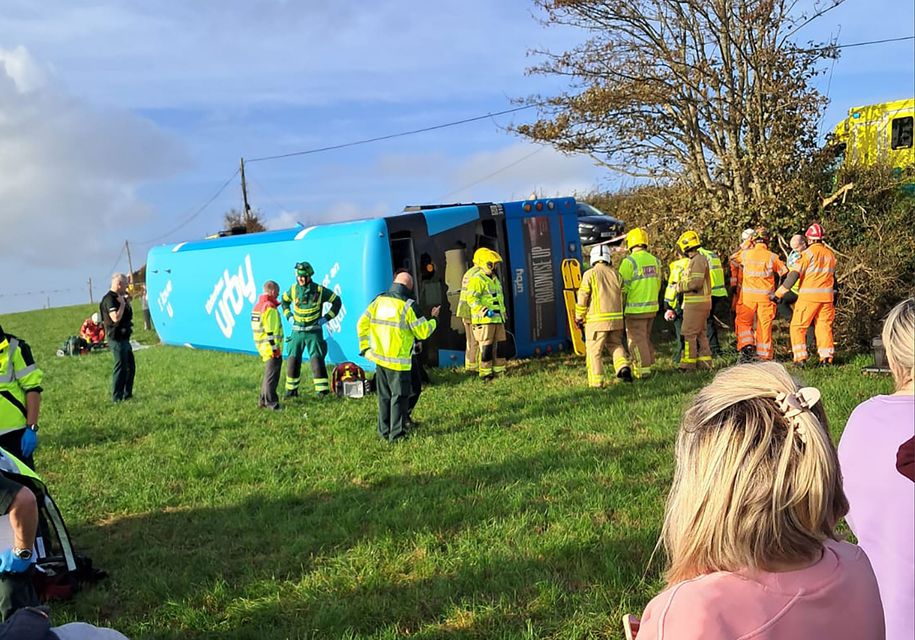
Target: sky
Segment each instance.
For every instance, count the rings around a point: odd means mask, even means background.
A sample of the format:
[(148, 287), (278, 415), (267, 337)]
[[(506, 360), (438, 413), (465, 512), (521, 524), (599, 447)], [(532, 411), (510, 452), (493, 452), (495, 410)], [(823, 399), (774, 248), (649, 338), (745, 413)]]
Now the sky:
[[(569, 156), (527, 142), (507, 129), (535, 117), (530, 110), (371, 144), (278, 160), (251, 162), (253, 158), (295, 152), (428, 127), (513, 108), (514, 98), (556, 92), (557, 80), (524, 73), (537, 59), (528, 55), (531, 49), (567, 50), (584, 36), (571, 28), (545, 27), (531, 0), (396, 0), (319, 2), (314, 0), (194, 0), (156, 4), (138, 0), (4, 0), (0, 20), (0, 221), (4, 248), (0, 255), (0, 313), (88, 302), (90, 277), (95, 301), (106, 291), (112, 271), (127, 271), (126, 241), (136, 269), (151, 246), (198, 238), (221, 229), (224, 211), (241, 208), (241, 189), (233, 174), (244, 156), (250, 201), (272, 228), (394, 213), (413, 203), (523, 200), (528, 194), (565, 195), (626, 186), (626, 179), (595, 166), (588, 157)], [(848, 49), (815, 83), (831, 100), (821, 125), (825, 133), (854, 106), (915, 95), (915, 45), (911, 41)], [(849, 0), (797, 34), (800, 42), (836, 39), (844, 43), (912, 35), (915, 30), (915, 3), (905, 0)], [(229, 185), (203, 208), (226, 181)]]

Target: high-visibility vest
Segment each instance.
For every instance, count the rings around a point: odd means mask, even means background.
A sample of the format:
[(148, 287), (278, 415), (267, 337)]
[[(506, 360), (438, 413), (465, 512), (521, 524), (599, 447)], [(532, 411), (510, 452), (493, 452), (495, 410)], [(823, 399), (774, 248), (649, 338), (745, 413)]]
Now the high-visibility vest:
[(619, 271), (623, 284), (623, 291), (625, 299), (625, 314), (636, 314), (655, 313), (659, 310), (660, 277), (661, 267), (657, 258), (645, 250), (635, 250), (620, 263)]
[(461, 287), (456, 314), (457, 317), (470, 320), (471, 316), (470, 307), (467, 300), (467, 290), (470, 279), (481, 269), (477, 266), (473, 265), (465, 272), (462, 278)]
[(337, 295), (331, 290), (311, 282), (307, 285), (302, 286), (296, 283), (283, 293), (281, 301), (284, 314), (293, 324), (293, 331), (314, 331), (320, 329), (317, 323), (322, 316), (323, 303), (331, 303), (331, 308), (324, 317), (329, 320), (335, 317), (340, 310), (341, 302)]
[(800, 277), (799, 281), (800, 287), (798, 291), (799, 300), (814, 302), (832, 302), (835, 284), (836, 258), (833, 252), (820, 242), (813, 242), (802, 254), (795, 267)]
[(253, 309), (251, 316), (251, 323), (253, 338), (258, 351), (264, 361), (272, 359), (274, 351), (282, 350), (284, 341), (284, 335), (282, 323), (277, 307), (279, 302), (275, 299), (266, 295), (262, 295)]
[(725, 286), (725, 278), (722, 264), (720, 259), (717, 254), (701, 246), (698, 250), (708, 261), (710, 268), (711, 288), (711, 293), (712, 297), (727, 297), (727, 292)]
[(400, 371), (409, 371), (412, 366), (412, 356), (414, 341), (427, 339), (436, 328), (436, 320), (416, 316), (413, 299), (405, 299), (388, 294), (382, 294), (375, 298), (357, 322), (357, 330), (360, 352), (365, 352), (366, 358), (385, 368)]
[(676, 310), (680, 305), (678, 285), (686, 276), (689, 263), (689, 258), (683, 257), (671, 262), (669, 266), (669, 274), (664, 298), (667, 305), (671, 310)]
[(787, 270), (779, 257), (768, 249), (764, 243), (758, 243), (752, 248), (742, 252), (740, 258), (743, 269), (743, 276), (741, 288), (741, 294), (743, 302), (769, 302), (769, 296), (775, 292), (775, 274), (782, 276), (786, 274)]
[(0, 336), (0, 435), (27, 426), (26, 393), (32, 391), (40, 392), (43, 374), (35, 362), (28, 344), (14, 336), (8, 334), (4, 337)]
[[(798, 271), (796, 267), (801, 255), (800, 253), (792, 249), (786, 261), (786, 266), (789, 272), (792, 271)], [(792, 293), (798, 294), (800, 287), (800, 278), (799, 277), (791, 289)]]
[[(488, 275), (480, 268), (469, 280), (466, 288), (467, 294), (466, 298), (471, 312), (471, 320), (473, 324), (504, 324), (507, 316), (501, 284), (496, 274)], [(493, 311), (494, 315), (490, 318), (486, 316), (486, 311)]]
[(597, 331), (623, 330), (623, 324), (622, 283), (619, 274), (606, 263), (598, 262), (582, 275), (581, 284), (577, 295), (576, 316)]
[(678, 284), (678, 289), (683, 295), (683, 301), (684, 309), (693, 305), (711, 305), (711, 290), (710, 271), (708, 260), (697, 251), (689, 259), (684, 276)]

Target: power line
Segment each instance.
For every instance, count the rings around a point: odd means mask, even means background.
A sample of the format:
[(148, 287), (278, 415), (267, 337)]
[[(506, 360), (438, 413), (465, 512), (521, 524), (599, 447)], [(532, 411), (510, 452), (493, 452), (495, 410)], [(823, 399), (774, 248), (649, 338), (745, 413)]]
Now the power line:
[(810, 52), (821, 51), (831, 49), (842, 49), (879, 44), (895, 42), (906, 41), (915, 39), (915, 35), (910, 36), (905, 36), (901, 37), (859, 42), (843, 44), (835, 44), (803, 49), (799, 49), (800, 52)]
[(258, 162), (307, 155), (392, 139), (432, 131), (486, 119), (505, 114), (513, 113), (540, 106), (535, 104), (531, 104), (522, 106), (446, 123), (418, 129), (339, 144), (295, 152), (247, 159), (247, 163)]
[(168, 237), (177, 231), (186, 226), (196, 218), (200, 214), (223, 192), (239, 173), (241, 169), (236, 169), (233, 173), (216, 191), (211, 197), (200, 206), (185, 220), (166, 233), (148, 240), (140, 242), (134, 244), (143, 245), (153, 244)]

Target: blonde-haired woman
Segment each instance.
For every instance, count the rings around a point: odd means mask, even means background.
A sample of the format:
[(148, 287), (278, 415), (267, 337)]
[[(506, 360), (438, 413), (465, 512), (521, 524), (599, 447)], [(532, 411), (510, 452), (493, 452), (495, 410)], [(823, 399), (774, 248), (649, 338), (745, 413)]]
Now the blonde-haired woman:
[(895, 307), (885, 321), (882, 336), (896, 388), (895, 394), (877, 396), (859, 405), (849, 419), (839, 445), (839, 455), (850, 507), (846, 520), (871, 560), (879, 585), (886, 620), (887, 638), (905, 640), (915, 639), (915, 483), (896, 471), (897, 455), (900, 446), (915, 435), (915, 388), (912, 383), (915, 364), (915, 299), (909, 298)]
[(662, 536), (668, 556), (667, 589), (650, 601), (639, 626), (638, 639), (703, 640), (826, 638), (833, 640), (884, 639), (884, 623), (876, 581), (868, 559), (859, 547), (836, 539), (834, 527), (847, 510), (836, 453), (826, 428), (825, 415), (816, 389), (799, 387), (782, 365), (771, 362), (738, 366), (722, 371), (699, 394), (684, 417), (677, 439), (675, 476), (668, 500)]

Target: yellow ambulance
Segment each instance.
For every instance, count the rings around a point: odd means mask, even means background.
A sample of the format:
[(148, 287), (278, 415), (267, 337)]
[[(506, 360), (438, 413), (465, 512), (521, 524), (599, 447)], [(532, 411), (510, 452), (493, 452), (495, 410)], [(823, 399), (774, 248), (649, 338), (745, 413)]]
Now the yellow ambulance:
[(888, 162), (892, 167), (899, 168), (915, 165), (915, 146), (913, 146), (913, 120), (915, 120), (915, 97), (877, 104), (855, 107), (849, 110), (848, 117), (839, 123), (834, 130), (835, 141), (844, 147), (845, 162), (873, 164), (879, 160)]

